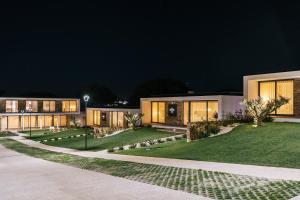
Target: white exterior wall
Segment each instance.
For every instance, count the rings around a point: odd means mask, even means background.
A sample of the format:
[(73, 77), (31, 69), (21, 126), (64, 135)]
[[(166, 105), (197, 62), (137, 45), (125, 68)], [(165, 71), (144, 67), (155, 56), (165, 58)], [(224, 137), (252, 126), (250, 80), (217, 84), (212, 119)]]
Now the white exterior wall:
[(244, 96), (221, 95), (213, 95), (211, 96), (193, 96), (173, 97), (161, 97), (145, 98), (141, 98), (141, 101), (189, 101), (193, 101), (210, 100), (214, 100), (218, 101), (218, 119), (220, 120), (229, 113), (233, 113), (241, 109), (243, 110), (243, 108), (240, 104), (240, 103)]
[(242, 110), (243, 112), (244, 108), (240, 103), (242, 101), (243, 97), (241, 96), (222, 96), (222, 115), (221, 119), (229, 113), (235, 113), (237, 111)]

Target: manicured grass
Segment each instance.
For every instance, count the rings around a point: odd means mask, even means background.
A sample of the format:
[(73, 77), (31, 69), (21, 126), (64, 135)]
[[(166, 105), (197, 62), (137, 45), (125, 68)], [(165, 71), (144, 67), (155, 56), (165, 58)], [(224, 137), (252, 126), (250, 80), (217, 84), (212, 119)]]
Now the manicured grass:
[(17, 136), (17, 135), (9, 131), (3, 131), (1, 132), (0, 133), (0, 137), (13, 136)]
[(231, 163), (236, 163), (260, 165), (297, 168), (300, 168), (300, 123), (264, 123), (262, 127), (255, 128), (250, 125), (242, 125), (236, 128), (230, 133), (213, 138), (209, 138), (189, 143), (182, 141), (178, 141), (156, 145), (149, 148), (134, 149), (118, 152), (121, 154), (138, 155), (142, 156), (163, 157), (185, 159), (207, 161), (211, 161)]
[(80, 168), (108, 174), (132, 180), (168, 188), (182, 191), (215, 199), (243, 199), (247, 200), (262, 199), (290, 199), (300, 194), (300, 182), (294, 181), (271, 180), (260, 178), (208, 171), (202, 170), (189, 169), (136, 163), (121, 161), (107, 160), (96, 158), (88, 158), (72, 155), (54, 152), (30, 147), (15, 141), (5, 139), (7, 140), (0, 140), (0, 144), (1, 144), (10, 149), (35, 157)]
[[(142, 128), (135, 131), (131, 130), (112, 136), (96, 139), (95, 139), (90, 134), (88, 137), (88, 150), (102, 150), (124, 145), (131, 144), (148, 140), (152, 140), (155, 139), (169, 136), (174, 134), (172, 133), (159, 131), (153, 128)], [(75, 149), (84, 150), (84, 137), (77, 137), (79, 138), (74, 138), (54, 141), (50, 141), (45, 144), (49, 145)], [(84, 129), (79, 129), (75, 130), (65, 131), (68, 133), (61, 134), (60, 138), (69, 134), (77, 134), (84, 133)], [(51, 135), (39, 136), (38, 138), (34, 138), (34, 140), (40, 140), (53, 138), (53, 134)], [(59, 136), (58, 132), (55, 136)]]

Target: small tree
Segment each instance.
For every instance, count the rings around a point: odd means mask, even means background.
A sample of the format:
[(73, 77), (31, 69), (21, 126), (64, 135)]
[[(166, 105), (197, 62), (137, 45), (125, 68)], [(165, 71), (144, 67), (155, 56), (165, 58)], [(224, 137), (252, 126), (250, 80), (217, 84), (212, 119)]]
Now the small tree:
[(243, 102), (242, 100), (241, 104), (246, 106), (246, 109), (249, 114), (254, 117), (254, 124), (257, 126), (261, 126), (262, 120), (264, 119), (273, 112), (277, 109), (281, 107), (283, 105), (288, 103), (289, 99), (288, 99), (284, 97), (280, 96), (279, 99), (265, 101), (260, 97), (259, 97), (256, 99), (251, 100), (243, 99)]
[(141, 113), (125, 113), (124, 118), (125, 116), (125, 118), (128, 122), (129, 128), (130, 128), (134, 130), (135, 130), (137, 126), (138, 126), (141, 121), (141, 119), (143, 116), (143, 114)]

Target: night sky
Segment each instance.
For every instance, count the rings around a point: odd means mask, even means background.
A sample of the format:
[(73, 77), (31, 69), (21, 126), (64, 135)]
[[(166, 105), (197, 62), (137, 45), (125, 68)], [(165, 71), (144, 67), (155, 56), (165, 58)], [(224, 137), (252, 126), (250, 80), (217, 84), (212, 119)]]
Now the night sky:
[(84, 1), (77, 3), (73, 1), (56, 3), (43, 1), (36, 2), (22, 1), (0, 6), (0, 64), (1, 68), (0, 89), (5, 90), (8, 95), (16, 95), (21, 93), (37, 91), (45, 91), (61, 95), (75, 95), (84, 86), (96, 83), (110, 87), (118, 96), (129, 96), (134, 87), (145, 80), (156, 78), (172, 78), (184, 81), (192, 88), (197, 91), (212, 91), (229, 90), (242, 91), (242, 75), (292, 70), (300, 70), (300, 3), (295, 4), (282, 1), (278, 3), (268, 3), (249, 1), (241, 1), (237, 3), (231, 3), (227, 1), (214, 1), (210, 4), (204, 4), (199, 0), (197, 5), (185, 1), (129, 1), (122, 1), (98, 1), (91, 3)]

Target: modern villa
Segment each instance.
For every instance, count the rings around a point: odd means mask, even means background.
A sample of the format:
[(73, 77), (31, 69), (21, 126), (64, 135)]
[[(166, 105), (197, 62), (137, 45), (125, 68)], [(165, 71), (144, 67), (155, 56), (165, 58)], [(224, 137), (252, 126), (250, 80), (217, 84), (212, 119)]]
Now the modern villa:
[(124, 116), (125, 113), (139, 113), (140, 109), (139, 108), (121, 107), (107, 107), (93, 108), (89, 107), (88, 109), (87, 107), (86, 113), (87, 125), (93, 127), (113, 127), (126, 128), (128, 124)]
[(235, 112), (242, 109), (240, 102), (243, 97), (236, 94), (230, 93), (225, 94), (198, 96), (194, 95), (186, 96), (154, 97), (150, 98), (141, 98), (140, 103), (141, 107), (141, 111), (144, 115), (142, 119), (142, 123), (145, 124), (175, 126), (186, 126), (190, 122), (219, 120), (223, 118), (226, 114)]
[(69, 126), (72, 120), (73, 119), (80, 114), (80, 99), (62, 98), (36, 98), (0, 97), (0, 130), (22, 130), (32, 128), (38, 129), (47, 128), (52, 126), (57, 127), (64, 127)]
[(275, 121), (283, 121), (300, 122), (300, 71), (288, 71), (290, 72), (285, 72), (262, 74), (256, 75), (244, 76), (244, 97), (248, 99), (254, 99), (260, 96), (265, 100), (275, 99), (281, 96), (288, 98), (289, 100), (288, 104), (284, 105), (275, 111), (273, 114)]

